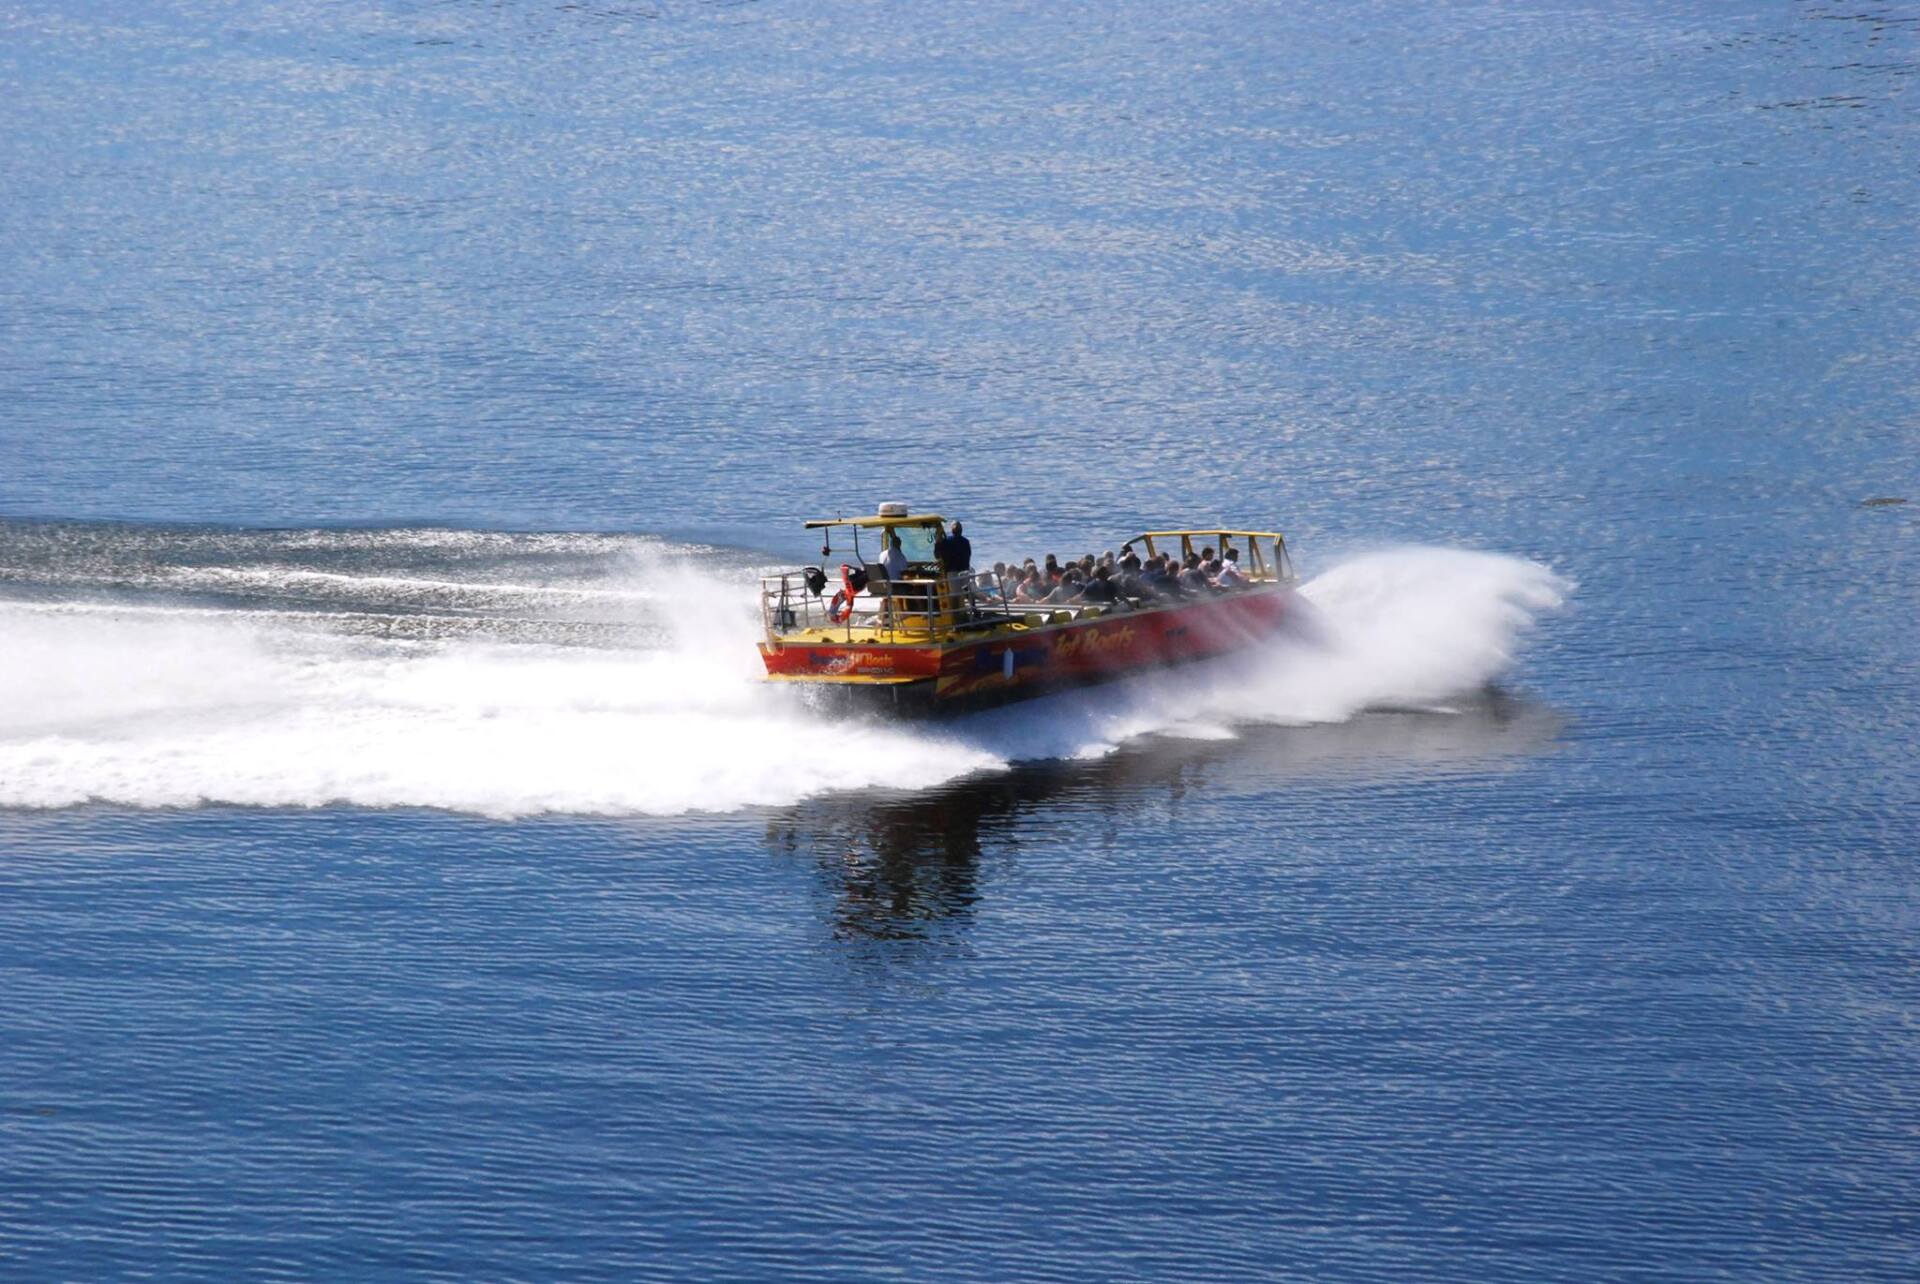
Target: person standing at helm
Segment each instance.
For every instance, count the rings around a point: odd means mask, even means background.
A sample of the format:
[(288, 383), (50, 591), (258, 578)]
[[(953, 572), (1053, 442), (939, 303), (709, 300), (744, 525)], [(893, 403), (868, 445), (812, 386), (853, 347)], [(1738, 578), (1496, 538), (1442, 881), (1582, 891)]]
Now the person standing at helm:
[(889, 581), (897, 580), (904, 575), (908, 567), (908, 561), (897, 532), (887, 529), (882, 531), (883, 551), (880, 563)]

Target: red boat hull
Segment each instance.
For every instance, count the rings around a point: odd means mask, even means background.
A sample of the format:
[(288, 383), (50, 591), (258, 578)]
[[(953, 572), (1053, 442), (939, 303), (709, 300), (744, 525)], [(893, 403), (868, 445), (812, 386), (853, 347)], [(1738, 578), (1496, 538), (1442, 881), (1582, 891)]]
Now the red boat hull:
[(767, 670), (774, 678), (855, 687), (934, 708), (969, 707), (1038, 695), (1064, 687), (1106, 681), (1155, 668), (1216, 656), (1254, 644), (1283, 624), (1297, 607), (1289, 588), (1251, 589), (1177, 603), (1013, 631), (999, 630), (977, 641), (957, 640), (942, 644), (794, 643), (761, 646)]

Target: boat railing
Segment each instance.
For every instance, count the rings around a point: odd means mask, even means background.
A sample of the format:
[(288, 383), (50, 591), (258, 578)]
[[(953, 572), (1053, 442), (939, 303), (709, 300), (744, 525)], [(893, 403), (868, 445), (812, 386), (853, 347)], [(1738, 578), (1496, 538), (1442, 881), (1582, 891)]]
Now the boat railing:
[(828, 598), (808, 587), (808, 570), (794, 570), (761, 577), (761, 605), (764, 630), (770, 639), (807, 630), (831, 627)]
[(1284, 537), (1278, 532), (1223, 529), (1146, 531), (1125, 542), (1122, 550), (1130, 550), (1136, 545), (1144, 546), (1149, 556), (1177, 545), (1181, 561), (1201, 550), (1202, 545), (1216, 547), (1223, 555), (1227, 549), (1245, 548), (1249, 558), (1239, 566), (1240, 574), (1254, 584), (1278, 583), (1291, 584), (1298, 581)]
[(818, 568), (804, 568), (761, 577), (761, 603), (764, 629), (769, 640), (813, 630), (840, 632), (851, 642), (856, 634), (873, 641), (923, 640), (986, 620), (1005, 619), (991, 573), (964, 572), (938, 577), (908, 575), (894, 580), (873, 578), (841, 619), (834, 619), (832, 580), (821, 587)]
[[(897, 642), (927, 641), (970, 629), (1015, 622), (1034, 627), (1163, 603), (1121, 600), (1110, 604), (1026, 602), (1010, 597), (991, 571), (935, 576), (910, 574), (895, 580), (873, 577), (841, 619), (834, 618), (834, 581), (826, 579), (821, 568), (804, 568), (761, 577), (761, 600), (764, 632), (770, 642), (813, 631), (839, 635), (844, 641)], [(1151, 551), (1154, 541), (1183, 536), (1239, 537), (1249, 548), (1252, 564), (1241, 569), (1249, 585), (1293, 582), (1294, 572), (1283, 540), (1257, 532), (1272, 542), (1263, 550), (1244, 532), (1152, 532), (1128, 543), (1146, 543)]]

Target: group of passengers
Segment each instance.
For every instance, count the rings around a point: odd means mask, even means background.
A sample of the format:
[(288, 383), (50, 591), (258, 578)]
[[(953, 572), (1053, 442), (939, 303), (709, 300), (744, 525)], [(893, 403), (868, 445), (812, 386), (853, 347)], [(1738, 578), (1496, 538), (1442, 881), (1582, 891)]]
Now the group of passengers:
[(1095, 605), (1172, 600), (1242, 587), (1251, 582), (1239, 566), (1239, 549), (1228, 548), (1220, 555), (1210, 546), (1181, 559), (1167, 553), (1152, 554), (1143, 561), (1130, 547), (1118, 556), (1110, 550), (1097, 558), (1093, 553), (1063, 564), (1050, 552), (1040, 565), (1030, 558), (1021, 564), (995, 563), (993, 583), (999, 595), (1010, 604), (1056, 604)]

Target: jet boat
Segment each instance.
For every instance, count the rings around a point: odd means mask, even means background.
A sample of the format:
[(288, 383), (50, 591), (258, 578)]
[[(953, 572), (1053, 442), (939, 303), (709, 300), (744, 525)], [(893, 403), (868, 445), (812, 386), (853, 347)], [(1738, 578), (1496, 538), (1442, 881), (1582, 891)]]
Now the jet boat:
[[(914, 713), (961, 711), (1114, 679), (1257, 645), (1299, 609), (1293, 590), (1297, 581), (1284, 539), (1278, 532), (1217, 529), (1155, 530), (1125, 540), (1122, 551), (1177, 553), (1182, 559), (1207, 547), (1238, 550), (1243, 585), (1187, 589), (1174, 596), (1119, 597), (1114, 603), (1032, 604), (1016, 602), (990, 572), (943, 573), (934, 550), (949, 528), (946, 518), (887, 503), (873, 516), (808, 521), (805, 528), (827, 532), (823, 556), (831, 556), (836, 536), (850, 556), (831, 577), (823, 564), (762, 577), (763, 640), (758, 644), (769, 681), (823, 690), (862, 703)], [(883, 570), (880, 545), (898, 541), (894, 575)]]

